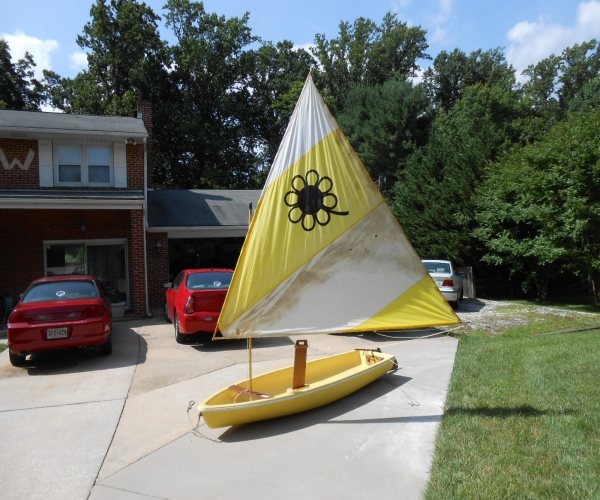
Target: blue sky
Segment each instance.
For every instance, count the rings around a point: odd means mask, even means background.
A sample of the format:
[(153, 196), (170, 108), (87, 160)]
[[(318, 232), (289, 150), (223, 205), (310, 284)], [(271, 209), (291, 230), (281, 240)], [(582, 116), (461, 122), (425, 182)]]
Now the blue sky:
[[(207, 11), (228, 16), (241, 16), (246, 10), (250, 12), (250, 25), (255, 35), (274, 42), (287, 39), (299, 46), (307, 46), (313, 42), (315, 33), (323, 33), (329, 38), (337, 36), (339, 21), (352, 21), (361, 16), (380, 22), (386, 12), (392, 12), (410, 25), (419, 25), (427, 30), (428, 52), (433, 57), (441, 51), (459, 48), (467, 53), (479, 48), (486, 49), (504, 46), (508, 60), (520, 71), (552, 53), (560, 53), (565, 47), (594, 38), (600, 38), (600, 0), (581, 1), (569, 0), (306, 0), (206, 0), (204, 4)], [(26, 50), (32, 53), (38, 66), (37, 74), (44, 68), (52, 69), (62, 76), (74, 76), (86, 66), (86, 58), (74, 40), (89, 19), (91, 0), (0, 0), (0, 36), (10, 43), (13, 60), (21, 58)], [(147, 0), (147, 4), (160, 16), (166, 0)], [(173, 42), (173, 34), (162, 25), (160, 31), (163, 38)], [(423, 61), (422, 66), (427, 67), (431, 62)]]

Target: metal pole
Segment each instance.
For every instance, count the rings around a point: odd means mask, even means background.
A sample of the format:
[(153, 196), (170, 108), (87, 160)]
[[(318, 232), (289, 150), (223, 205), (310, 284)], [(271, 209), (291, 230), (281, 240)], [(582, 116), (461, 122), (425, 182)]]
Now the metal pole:
[(248, 341), (249, 362), (249, 373), (248, 390), (251, 394), (252, 390), (252, 342), (253, 338), (249, 338)]

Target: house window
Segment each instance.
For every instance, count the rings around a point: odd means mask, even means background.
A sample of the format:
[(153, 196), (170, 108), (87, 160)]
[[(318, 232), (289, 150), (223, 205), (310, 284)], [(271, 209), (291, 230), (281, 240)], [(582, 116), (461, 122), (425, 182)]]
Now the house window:
[(75, 242), (45, 242), (45, 276), (66, 275), (93, 275), (108, 289), (112, 290), (110, 297), (112, 302), (119, 302), (123, 301), (129, 304), (129, 298), (126, 241), (122, 240), (90, 240)]
[(111, 147), (107, 146), (73, 145), (58, 145), (56, 149), (57, 159), (56, 163), (57, 167), (56, 174), (57, 184), (70, 185), (109, 185), (112, 183), (111, 154)]

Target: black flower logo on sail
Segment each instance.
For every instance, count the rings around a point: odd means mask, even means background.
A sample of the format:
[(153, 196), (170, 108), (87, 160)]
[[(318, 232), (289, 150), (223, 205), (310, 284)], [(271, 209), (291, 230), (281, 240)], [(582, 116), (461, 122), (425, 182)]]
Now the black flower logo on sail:
[(291, 184), (292, 190), (286, 193), (284, 197), (284, 201), (287, 206), (291, 207), (288, 214), (288, 218), (293, 224), (300, 223), (305, 231), (312, 231), (318, 224), (325, 227), (331, 220), (331, 215), (345, 216), (349, 214), (349, 211), (342, 212), (333, 210), (338, 206), (338, 197), (331, 192), (333, 188), (333, 182), (331, 178), (326, 176), (320, 177), (319, 173), (315, 170), (309, 170), (304, 178), (302, 175), (296, 175), (292, 180)]

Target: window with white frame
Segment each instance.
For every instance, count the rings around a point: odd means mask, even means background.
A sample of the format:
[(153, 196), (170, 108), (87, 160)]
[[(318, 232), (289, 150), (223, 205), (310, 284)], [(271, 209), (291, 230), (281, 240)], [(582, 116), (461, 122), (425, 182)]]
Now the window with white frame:
[(57, 185), (109, 185), (113, 184), (112, 164), (111, 160), (112, 156), (112, 151), (110, 146), (96, 145), (91, 145), (57, 144), (55, 149), (56, 159), (56, 163), (55, 180)]

